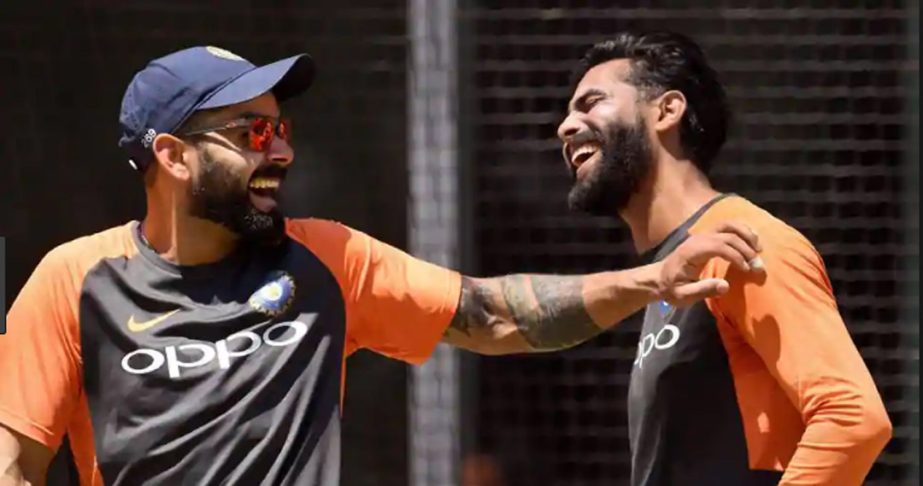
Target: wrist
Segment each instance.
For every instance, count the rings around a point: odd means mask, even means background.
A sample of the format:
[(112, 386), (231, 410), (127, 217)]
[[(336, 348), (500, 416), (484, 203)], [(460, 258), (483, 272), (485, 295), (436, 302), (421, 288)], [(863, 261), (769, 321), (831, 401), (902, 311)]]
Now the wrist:
[(599, 328), (608, 329), (652, 303), (657, 301), (666, 293), (662, 284), (663, 264), (655, 263), (624, 270), (610, 271), (588, 275), (583, 278), (582, 296), (587, 312)]
[(635, 276), (635, 284), (648, 303), (654, 302), (662, 299), (666, 292), (667, 285), (663, 278), (663, 262), (656, 262), (644, 266), (638, 267)]

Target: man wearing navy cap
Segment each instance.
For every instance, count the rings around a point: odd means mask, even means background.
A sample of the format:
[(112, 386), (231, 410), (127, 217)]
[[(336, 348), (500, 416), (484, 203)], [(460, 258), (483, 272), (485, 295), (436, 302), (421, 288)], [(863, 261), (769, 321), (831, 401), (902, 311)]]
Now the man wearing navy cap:
[(757, 237), (743, 225), (727, 224), (713, 232), (692, 237), (661, 262), (629, 270), (577, 276), (518, 275), (473, 279), (418, 259), (342, 224), (316, 219), (286, 219), (278, 208), (277, 191), (293, 158), (290, 125), (281, 116), (279, 103), (308, 89), (315, 73), (311, 59), (303, 54), (260, 67), (217, 47), (194, 47), (154, 60), (131, 80), (122, 103), (120, 145), (144, 179), (148, 210), (144, 218), (59, 245), (43, 258), (7, 313), (8, 333), (0, 338), (0, 485), (43, 484), (49, 460), (67, 436), (82, 485), (176, 484), (283, 485), (335, 485), (339, 482), (340, 422), (344, 359), (361, 347), (414, 364), (424, 362), (440, 340), (485, 355), (559, 350), (589, 339), (654, 301), (683, 305), (727, 291), (726, 280), (696, 278), (709, 258), (720, 257), (742, 268), (756, 256)]

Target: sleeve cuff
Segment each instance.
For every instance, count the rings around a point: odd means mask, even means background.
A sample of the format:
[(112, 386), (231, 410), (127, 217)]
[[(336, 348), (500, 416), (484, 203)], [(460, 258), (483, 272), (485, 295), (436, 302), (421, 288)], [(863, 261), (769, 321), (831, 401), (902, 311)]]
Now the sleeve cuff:
[(442, 339), (449, 325), (452, 321), (458, 309), (461, 289), (461, 274), (453, 271), (447, 280), (445, 293), (443, 310), (435, 320), (434, 325), (426, 327), (421, 334), (420, 341), (419, 352), (406, 357), (405, 361), (413, 365), (421, 365), (429, 359)]
[(52, 451), (56, 451), (60, 445), (62, 437), (54, 433), (49, 429), (0, 407), (0, 424), (8, 428), (13, 431), (31, 439), (43, 445)]

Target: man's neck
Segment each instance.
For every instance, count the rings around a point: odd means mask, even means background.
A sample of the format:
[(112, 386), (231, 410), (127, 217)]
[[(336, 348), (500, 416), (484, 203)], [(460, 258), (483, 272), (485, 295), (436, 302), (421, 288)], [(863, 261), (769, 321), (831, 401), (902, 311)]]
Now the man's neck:
[(655, 165), (647, 183), (634, 195), (620, 215), (630, 228), (635, 248), (639, 254), (644, 253), (662, 242), (678, 227), (703, 206), (720, 194), (711, 187), (707, 178), (690, 161), (671, 161)]
[(152, 248), (165, 260), (178, 265), (187, 266), (207, 264), (221, 260), (233, 252), (238, 243), (238, 237), (225, 228), (208, 220), (177, 214), (175, 212), (163, 213), (149, 209), (141, 227), (142, 234)]

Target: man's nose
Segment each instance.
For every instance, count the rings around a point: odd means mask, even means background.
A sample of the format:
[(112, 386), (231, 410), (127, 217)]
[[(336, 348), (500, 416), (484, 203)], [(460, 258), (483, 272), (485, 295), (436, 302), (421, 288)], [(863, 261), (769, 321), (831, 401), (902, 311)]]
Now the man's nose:
[(559, 126), (557, 132), (558, 137), (564, 142), (568, 142), (572, 138), (578, 133), (583, 125), (579, 118), (579, 113), (570, 113), (562, 122)]
[(268, 159), (273, 163), (285, 167), (289, 166), (293, 162), (294, 156), (294, 150), (288, 142), (282, 138), (277, 136), (273, 140), (268, 153)]

